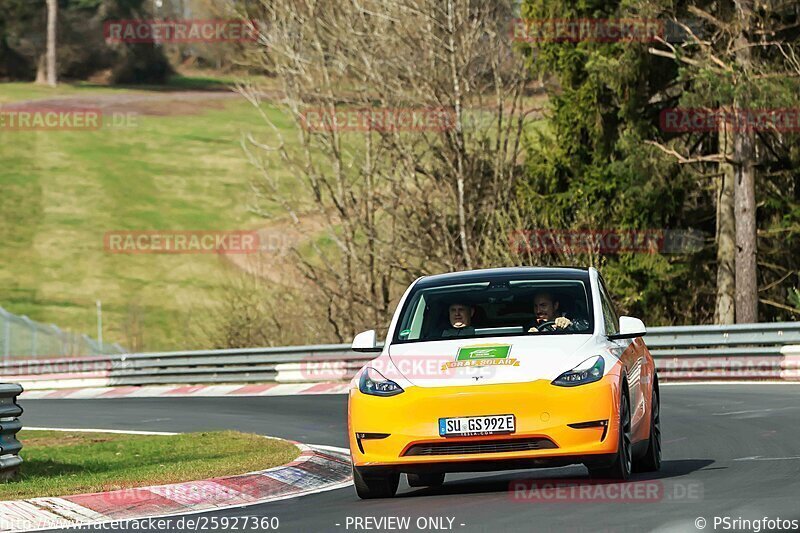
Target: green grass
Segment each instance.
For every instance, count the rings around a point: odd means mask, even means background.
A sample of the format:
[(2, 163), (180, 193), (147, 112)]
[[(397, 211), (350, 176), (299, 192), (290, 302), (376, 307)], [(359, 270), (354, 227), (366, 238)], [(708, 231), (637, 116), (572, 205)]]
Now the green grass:
[(269, 439), (256, 435), (231, 431), (184, 434), (173, 436), (151, 436), (96, 433), (41, 431), (23, 431), (18, 436), (24, 446), (21, 455), (24, 460), (18, 480), (0, 485), (0, 500), (6, 500), (97, 492), (144, 486), (164, 484), (252, 472), (288, 463), (299, 455), (298, 449), (286, 441)]
[[(158, 350), (200, 347), (187, 332), (194, 325), (202, 329), (205, 312), (232, 269), (229, 262), (212, 254), (142, 255), (109, 254), (104, 249), (104, 233), (116, 230), (227, 230), (252, 229), (270, 222), (249, 212), (251, 202), (249, 182), (259, 174), (245, 159), (240, 143), (243, 133), (251, 131), (267, 136), (271, 134), (248, 102), (236, 98), (199, 107), (197, 114), (136, 117), (135, 126), (85, 131), (0, 131), (0, 284), (0, 305), (17, 314), (26, 314), (35, 320), (94, 335), (96, 327), (95, 300), (103, 301), (105, 341), (131, 346), (132, 322), (143, 332), (143, 349)], [(57, 93), (28, 84), (0, 84), (0, 99), (18, 99), (25, 88), (31, 91), (25, 96), (48, 97), (70, 94), (92, 96), (97, 87), (60, 86)], [(270, 106), (265, 110), (292, 139), (291, 122)], [(297, 180), (277, 166), (279, 179), (289, 193), (299, 188)], [(113, 89), (114, 94), (124, 94), (127, 90)]]

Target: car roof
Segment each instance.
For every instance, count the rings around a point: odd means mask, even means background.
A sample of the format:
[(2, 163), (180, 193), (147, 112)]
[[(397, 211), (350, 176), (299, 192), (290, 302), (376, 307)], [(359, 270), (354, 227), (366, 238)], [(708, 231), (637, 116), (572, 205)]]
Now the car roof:
[(483, 269), (440, 274), (423, 277), (416, 284), (421, 287), (434, 287), (446, 284), (455, 284), (486, 281), (513, 279), (556, 279), (589, 281), (589, 269), (582, 267), (507, 267), (501, 268)]

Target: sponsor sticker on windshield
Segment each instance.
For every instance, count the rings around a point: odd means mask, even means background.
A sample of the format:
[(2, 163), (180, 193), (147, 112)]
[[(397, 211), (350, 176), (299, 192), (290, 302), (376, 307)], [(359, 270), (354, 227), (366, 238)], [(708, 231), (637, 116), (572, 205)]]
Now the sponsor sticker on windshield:
[(452, 368), (496, 366), (519, 366), (519, 361), (509, 357), (511, 348), (511, 345), (479, 345), (473, 346), (460, 347), (456, 356), (456, 361), (445, 363), (442, 367), (442, 371)]

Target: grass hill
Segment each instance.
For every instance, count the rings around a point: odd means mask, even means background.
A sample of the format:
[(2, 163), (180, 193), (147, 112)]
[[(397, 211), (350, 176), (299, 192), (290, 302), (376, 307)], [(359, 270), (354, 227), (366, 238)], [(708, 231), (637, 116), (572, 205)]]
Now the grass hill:
[[(235, 266), (214, 254), (138, 255), (109, 254), (104, 248), (104, 234), (116, 230), (232, 230), (257, 228), (269, 222), (249, 212), (249, 182), (257, 173), (246, 161), (240, 143), (243, 132), (266, 128), (249, 103), (233, 93), (185, 91), (182, 83), (179, 92), (64, 85), (54, 89), (15, 83), (0, 85), (0, 105), (24, 102), (32, 106), (100, 106), (115, 113), (133, 113), (131, 123), (92, 130), (60, 131), (21, 131), (0, 127), (0, 305), (13, 312), (68, 329), (93, 333), (96, 329), (95, 300), (103, 302), (105, 341), (125, 344), (140, 330), (145, 350), (168, 350), (194, 346), (189, 324), (202, 324), (204, 309)], [(273, 108), (267, 109), (281, 126), (291, 127)]]

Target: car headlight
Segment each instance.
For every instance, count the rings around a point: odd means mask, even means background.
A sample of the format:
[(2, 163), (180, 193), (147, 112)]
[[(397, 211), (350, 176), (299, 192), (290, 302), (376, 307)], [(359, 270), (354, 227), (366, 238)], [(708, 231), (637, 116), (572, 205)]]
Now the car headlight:
[(359, 382), (359, 389), (361, 393), (371, 395), (388, 397), (402, 393), (404, 390), (395, 382), (386, 378), (379, 372), (373, 368), (367, 367), (362, 373)]
[(603, 357), (598, 355), (590, 358), (571, 370), (562, 374), (551, 383), (554, 385), (568, 387), (582, 385), (598, 381), (603, 378), (605, 365)]

